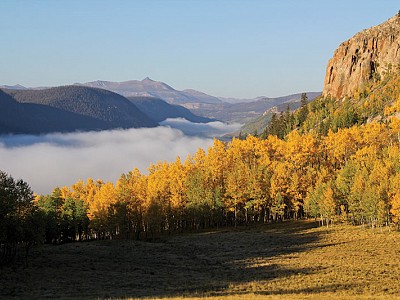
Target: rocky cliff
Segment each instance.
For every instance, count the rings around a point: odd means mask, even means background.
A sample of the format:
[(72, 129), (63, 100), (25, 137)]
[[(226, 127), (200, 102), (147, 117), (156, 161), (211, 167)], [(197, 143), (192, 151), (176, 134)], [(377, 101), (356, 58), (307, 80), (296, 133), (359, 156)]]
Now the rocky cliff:
[(329, 60), (326, 72), (323, 94), (325, 96), (331, 95), (332, 97), (341, 98), (347, 96), (352, 96), (365, 83), (370, 80), (378, 80), (384, 77), (386, 72), (398, 67), (400, 64), (400, 13), (381, 24), (362, 31), (358, 33), (349, 40), (344, 42), (335, 50), (333, 58)]

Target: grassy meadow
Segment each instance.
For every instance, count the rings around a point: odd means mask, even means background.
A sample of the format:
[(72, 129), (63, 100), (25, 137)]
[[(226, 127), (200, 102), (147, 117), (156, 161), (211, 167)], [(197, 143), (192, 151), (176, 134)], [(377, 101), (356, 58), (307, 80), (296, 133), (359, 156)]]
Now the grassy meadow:
[(220, 229), (216, 231), (166, 236), (153, 242), (144, 242), (120, 240), (71, 243), (57, 246), (43, 245), (35, 247), (31, 253), (28, 264), (20, 262), (19, 264), (0, 268), (0, 299), (122, 299), (149, 298), (194, 299), (204, 297), (211, 299), (392, 299), (400, 295), (400, 234), (386, 229), (369, 229), (347, 225), (335, 225), (329, 228), (317, 226), (313, 221), (293, 221), (282, 223), (243, 227), (236, 229)]

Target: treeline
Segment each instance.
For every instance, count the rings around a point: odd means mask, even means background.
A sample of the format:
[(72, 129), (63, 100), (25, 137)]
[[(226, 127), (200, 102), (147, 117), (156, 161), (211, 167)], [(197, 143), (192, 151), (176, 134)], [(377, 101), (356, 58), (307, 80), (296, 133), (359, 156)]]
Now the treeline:
[(394, 121), (389, 124), (374, 123), (339, 130), (334, 134), (331, 130), (326, 137), (310, 134), (300, 134), (296, 131), (291, 132), (284, 141), (273, 135), (264, 140), (251, 136), (243, 140), (235, 139), (226, 144), (216, 139), (207, 152), (201, 149), (183, 162), (178, 158), (175, 162), (163, 162), (150, 166), (148, 176), (136, 169), (120, 178), (116, 184), (89, 179), (85, 182), (79, 181), (74, 185), (55, 190), (52, 195), (36, 197), (36, 203), (47, 217), (46, 238), (48, 242), (61, 242), (71, 240), (99, 238), (121, 238), (144, 239), (167, 233), (250, 224), (260, 222), (275, 222), (290, 218), (314, 217), (327, 224), (338, 220), (371, 226), (399, 225), (400, 211), (400, 156), (398, 135), (400, 126)]
[[(150, 166), (147, 176), (135, 169), (127, 174), (123, 174), (115, 184), (98, 180), (79, 181), (70, 187), (55, 188), (51, 195), (33, 195), (28, 185), (21, 180), (16, 181), (4, 173), (0, 173), (0, 232), (1, 262), (14, 260), (19, 249), (29, 250), (30, 245), (38, 242), (61, 243), (80, 240), (125, 238), (130, 239), (151, 239), (161, 234), (266, 222), (278, 222), (286, 219), (308, 217), (317, 218), (326, 224), (339, 221), (372, 226), (400, 226), (400, 120), (393, 117), (389, 124), (372, 123), (339, 130), (335, 133), (331, 131), (324, 137), (312, 133), (304, 134), (292, 130), (284, 140), (271, 136), (264, 140), (249, 135), (245, 140), (234, 139), (228, 144), (218, 140), (206, 151), (201, 149), (184, 161), (164, 162)], [(400, 110), (400, 101), (386, 110), (391, 114)]]
[(0, 170), (0, 265), (14, 262), (18, 256), (26, 258), (30, 247), (37, 242), (41, 242), (44, 235), (44, 230), (43, 215), (34, 203), (34, 195), (28, 184), (22, 180), (16, 180)]

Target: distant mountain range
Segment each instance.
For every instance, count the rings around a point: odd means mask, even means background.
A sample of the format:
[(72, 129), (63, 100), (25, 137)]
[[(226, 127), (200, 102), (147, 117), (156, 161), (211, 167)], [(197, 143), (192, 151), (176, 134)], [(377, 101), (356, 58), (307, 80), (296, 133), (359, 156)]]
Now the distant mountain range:
[(153, 97), (162, 99), (171, 104), (194, 103), (200, 102), (205, 103), (221, 103), (222, 101), (216, 97), (197, 91), (189, 89), (182, 91), (175, 90), (175, 89), (165, 83), (153, 80), (147, 77), (141, 81), (135, 80), (121, 82), (99, 81), (89, 82), (81, 84), (80, 82), (75, 85), (78, 85), (106, 89), (120, 94), (126, 97), (138, 96), (145, 97)]
[[(192, 122), (204, 123), (209, 121), (218, 120), (228, 123), (250, 124), (249, 128), (255, 128), (252, 124), (257, 123), (257, 128), (269, 122), (264, 113), (274, 107), (290, 104), (292, 108), (296, 108), (296, 103), (300, 103), (301, 93), (277, 98), (259, 97), (252, 99), (220, 98), (209, 95), (202, 92), (190, 89), (179, 91), (164, 83), (147, 78), (140, 80), (133, 80), (121, 82), (101, 81), (96, 81), (84, 83), (77, 83), (71, 86), (52, 88), (37, 87), (33, 88), (27, 88), (21, 85), (9, 86), (0, 86), (19, 103), (28, 103), (45, 105), (80, 115), (107, 122), (107, 126), (98, 124), (94, 128), (101, 128), (106, 126), (127, 128), (125, 127), (133, 127), (152, 126), (168, 118), (184, 118)], [(105, 103), (112, 105), (116, 103), (100, 100), (111, 95), (115, 99), (119, 96), (119, 106), (115, 110), (116, 114), (113, 116), (112, 110)], [(319, 92), (309, 92), (308, 96), (309, 102), (322, 94)], [(97, 105), (99, 109), (91, 114), (91, 105)], [(90, 105), (84, 109), (84, 115), (78, 106)], [(134, 105), (128, 109), (125, 102), (130, 102)], [(133, 112), (137, 107), (144, 117), (138, 115), (137, 110)], [(68, 89), (69, 96), (65, 98), (63, 94)], [(85, 103), (86, 98), (91, 101)], [(99, 106), (100, 102), (106, 106)]]
[[(286, 107), (289, 103), (291, 107), (295, 107), (294, 103), (300, 103), (301, 97), (301, 93), (275, 98), (260, 97), (253, 101), (238, 103), (221, 103), (217, 104), (199, 103), (187, 103), (183, 105), (197, 115), (220, 120), (224, 122), (236, 122), (244, 124), (251, 121), (255, 118), (262, 116), (266, 111), (276, 106), (284, 105)], [(308, 100), (311, 101), (322, 94), (321, 92), (307, 92)]]
[[(235, 122), (244, 124), (262, 116), (264, 112), (274, 107), (282, 104), (296, 102), (300, 103), (301, 93), (275, 98), (263, 97), (259, 97), (252, 99), (220, 98), (203, 93), (195, 90), (189, 89), (181, 91), (176, 90), (165, 83), (153, 80), (148, 77), (140, 81), (134, 80), (121, 82), (99, 81), (90, 82), (76, 85), (81, 85), (106, 89), (128, 97), (136, 96), (145, 97), (153, 97), (161, 99), (171, 104), (179, 105), (183, 106), (189, 110), (195, 115), (210, 119), (218, 120), (229, 123)], [(321, 92), (308, 92), (308, 97), (310, 101), (321, 95)]]
[(212, 119), (198, 116), (194, 114), (189, 110), (182, 106), (178, 105), (173, 105), (168, 103), (163, 100), (158, 98), (148, 97), (126, 97), (134, 104), (143, 112), (155, 121), (157, 122), (161, 122), (169, 118), (183, 118), (189, 121), (196, 123), (207, 123), (216, 120)]

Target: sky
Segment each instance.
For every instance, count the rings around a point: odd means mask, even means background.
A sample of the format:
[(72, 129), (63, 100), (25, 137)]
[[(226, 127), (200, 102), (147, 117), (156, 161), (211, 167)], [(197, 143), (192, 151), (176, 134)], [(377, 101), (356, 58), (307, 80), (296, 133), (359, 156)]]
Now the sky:
[(53, 86), (100, 80), (116, 81), (139, 80), (147, 77), (164, 82), (179, 90), (191, 88), (219, 97), (252, 98), (259, 96), (277, 97), (300, 92), (322, 90), (327, 62), (339, 44), (361, 30), (383, 22), (397, 13), (400, 8), (398, 1), (390, 0), (338, 0), (332, 1), (310, 0), (106, 0), (0, 0), (0, 85)]

